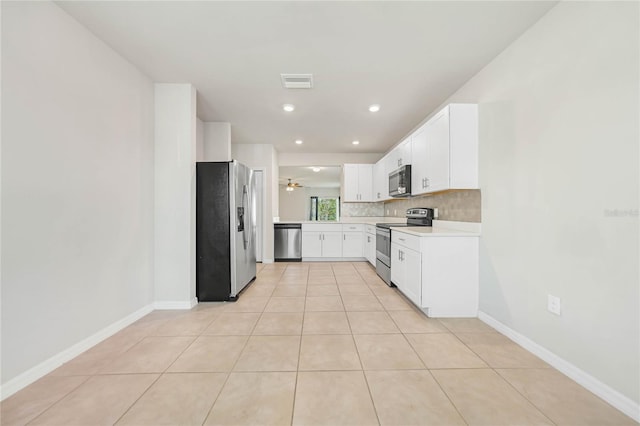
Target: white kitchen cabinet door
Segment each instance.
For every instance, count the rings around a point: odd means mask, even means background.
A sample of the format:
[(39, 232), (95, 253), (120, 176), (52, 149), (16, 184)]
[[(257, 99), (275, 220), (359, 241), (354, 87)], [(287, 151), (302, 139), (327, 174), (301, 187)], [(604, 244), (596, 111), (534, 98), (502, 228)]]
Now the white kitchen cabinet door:
[(448, 109), (445, 108), (412, 135), (412, 195), (416, 195), (449, 189), (449, 130)]
[(427, 133), (426, 128), (428, 124), (427, 123), (416, 131), (412, 136), (412, 159), (411, 182), (411, 189), (412, 195), (416, 195), (426, 193), (427, 165)]
[(391, 282), (396, 285), (398, 289), (403, 290), (405, 285), (406, 277), (406, 269), (402, 259), (401, 253), (402, 247), (397, 244), (392, 242), (391, 247), (391, 252), (390, 257), (391, 263), (390, 267), (391, 271)]
[(392, 172), (405, 165), (411, 164), (412, 160), (411, 155), (411, 137), (408, 137), (395, 147), (389, 154), (389, 158), (387, 174)]
[(377, 201), (373, 199), (373, 164), (343, 164), (343, 178), (342, 183), (344, 202), (368, 202)]
[(358, 178), (358, 187), (359, 201), (364, 202), (368, 202), (375, 201), (373, 197), (373, 164), (358, 164), (357, 170)]
[(371, 265), (375, 267), (376, 263), (376, 235), (372, 234), (366, 233), (364, 237), (364, 253), (366, 258)]
[(388, 175), (386, 167), (386, 163), (387, 157), (384, 157), (376, 163), (373, 167), (373, 201), (383, 201), (389, 199), (388, 184)]
[(404, 279), (405, 281), (402, 289), (401, 289), (405, 296), (418, 306), (421, 306), (422, 281), (421, 280), (421, 253), (407, 248), (401, 248), (402, 263), (404, 267)]
[(334, 258), (343, 256), (342, 251), (342, 232), (322, 232), (322, 257), (329, 257)]
[(449, 119), (448, 108), (446, 108), (429, 121), (425, 127), (426, 149), (426, 157), (425, 192), (434, 192), (449, 189), (449, 172), (450, 162), (449, 153), (450, 137), (449, 128), (450, 124)]
[(405, 296), (418, 306), (421, 306), (422, 282), (421, 270), (422, 260), (421, 253), (392, 242), (391, 247), (391, 280)]
[(350, 258), (353, 257), (363, 257), (363, 232), (343, 232), (342, 256)]
[(305, 258), (309, 257), (310, 258), (322, 257), (322, 232), (308, 231), (302, 231), (302, 257)]
[(344, 201), (347, 202), (359, 202), (359, 187), (358, 185), (359, 169), (357, 164), (343, 164), (343, 178), (342, 185)]

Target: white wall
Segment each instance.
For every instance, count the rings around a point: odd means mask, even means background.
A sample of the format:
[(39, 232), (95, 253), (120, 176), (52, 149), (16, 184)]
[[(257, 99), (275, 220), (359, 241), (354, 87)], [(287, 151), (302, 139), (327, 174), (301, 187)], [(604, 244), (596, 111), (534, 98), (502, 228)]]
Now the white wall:
[(314, 196), (323, 197), (340, 197), (340, 188), (325, 188), (305, 187), (297, 189), (293, 191), (286, 191), (287, 185), (279, 185), (279, 208), (281, 221), (301, 220), (309, 220), (310, 208), (310, 197)]
[(347, 163), (375, 164), (383, 155), (382, 153), (299, 153), (283, 152), (278, 155), (279, 166), (335, 166)]
[(204, 158), (204, 122), (198, 118), (196, 118), (196, 161), (205, 161)]
[(252, 168), (264, 168), (265, 172), (265, 178), (266, 194), (264, 214), (264, 234), (263, 239), (264, 243), (263, 260), (265, 262), (273, 261), (273, 217), (278, 217), (278, 180), (279, 176), (278, 165), (278, 154), (273, 145), (267, 144), (232, 144), (232, 158)]
[(27, 376), (26, 372), (102, 329), (150, 304), (153, 294), (153, 88), (152, 82), (54, 4), (49, 2), (2, 2), (2, 331), (2, 388)]
[[(640, 400), (640, 335), (638, 219), (639, 182), (638, 77), (639, 42), (637, 2), (561, 2), (446, 102), (479, 102), (480, 106), (480, 171), (482, 198), (481, 310), (600, 380), (636, 403)], [(546, 311), (547, 293), (562, 298), (563, 316), (555, 316)], [(618, 217), (609, 214), (617, 209), (623, 212)]]
[(195, 165), (197, 151), (196, 90), (191, 84), (155, 84), (155, 126), (154, 130), (155, 146), (155, 299), (163, 308), (178, 307), (188, 308), (195, 297)]
[(227, 122), (203, 122), (203, 128), (204, 132), (203, 137), (203, 161), (231, 161), (231, 125)]

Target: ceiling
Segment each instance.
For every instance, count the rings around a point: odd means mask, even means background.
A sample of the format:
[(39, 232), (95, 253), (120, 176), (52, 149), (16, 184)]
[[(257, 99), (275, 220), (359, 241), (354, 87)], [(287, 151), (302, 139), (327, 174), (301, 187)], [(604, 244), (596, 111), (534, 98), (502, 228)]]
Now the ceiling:
[(299, 166), (281, 166), (279, 169), (279, 185), (286, 185), (290, 177), (293, 183), (298, 183), (306, 187), (323, 188), (339, 188), (341, 177), (341, 166), (332, 167), (322, 166), (319, 172), (313, 172), (313, 167)]
[[(411, 130), (449, 96), (535, 22), (557, 2), (542, 1), (494, 1), (354, 2), (302, 1), (298, 2), (138, 1), (61, 1), (60, 6), (156, 82), (192, 83), (198, 91), (198, 116), (204, 121), (223, 121), (232, 123), (232, 143), (269, 143), (281, 152), (385, 152)], [(283, 89), (280, 73), (313, 73), (314, 89)], [(286, 113), (281, 109), (284, 103), (295, 104), (295, 112)], [(378, 113), (369, 113), (368, 106), (375, 103), (382, 106)], [(295, 139), (303, 139), (303, 145), (294, 144)], [(357, 146), (350, 144), (355, 138), (361, 142)]]

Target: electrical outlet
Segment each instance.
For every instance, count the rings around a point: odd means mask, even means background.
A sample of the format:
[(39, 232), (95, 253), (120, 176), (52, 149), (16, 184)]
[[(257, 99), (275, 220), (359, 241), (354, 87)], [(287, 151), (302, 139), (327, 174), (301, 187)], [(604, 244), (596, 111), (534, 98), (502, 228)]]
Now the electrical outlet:
[(434, 208), (434, 219), (437, 219), (439, 215), (438, 214), (438, 208)]
[(561, 315), (561, 299), (557, 297), (552, 295), (548, 295), (548, 299), (547, 310), (552, 313), (556, 315)]
[(394, 209), (394, 214), (393, 212), (394, 216), (397, 216), (397, 209)]
[(386, 209), (386, 215), (389, 216), (390, 216), (390, 209)]

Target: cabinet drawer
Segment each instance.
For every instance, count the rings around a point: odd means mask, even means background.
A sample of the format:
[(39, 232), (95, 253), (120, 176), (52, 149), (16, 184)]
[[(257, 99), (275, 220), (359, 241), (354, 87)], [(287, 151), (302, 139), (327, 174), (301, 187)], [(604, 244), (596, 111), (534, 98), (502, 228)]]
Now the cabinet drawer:
[(364, 228), (364, 224), (343, 224), (342, 227), (342, 231), (345, 232), (362, 232)]
[(315, 232), (342, 232), (342, 224), (338, 224), (324, 223), (313, 224), (303, 223), (302, 226), (302, 231)]
[(420, 237), (400, 232), (392, 228), (392, 243), (395, 243), (399, 245), (416, 251), (420, 251)]
[(365, 225), (365, 229), (366, 233), (371, 234), (376, 234), (376, 226), (372, 225)]

